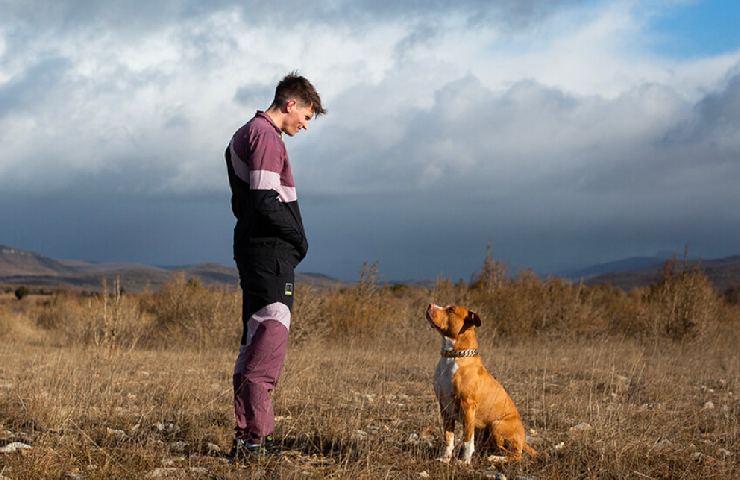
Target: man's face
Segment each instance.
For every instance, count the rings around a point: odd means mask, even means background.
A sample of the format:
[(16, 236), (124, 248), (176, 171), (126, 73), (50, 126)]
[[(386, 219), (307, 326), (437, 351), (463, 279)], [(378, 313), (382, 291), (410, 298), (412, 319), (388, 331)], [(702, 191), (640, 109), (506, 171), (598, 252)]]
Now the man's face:
[(282, 131), (288, 135), (293, 136), (302, 129), (307, 129), (309, 123), (313, 117), (313, 108), (309, 105), (305, 105), (295, 100), (289, 100), (286, 105), (287, 114), (283, 122)]

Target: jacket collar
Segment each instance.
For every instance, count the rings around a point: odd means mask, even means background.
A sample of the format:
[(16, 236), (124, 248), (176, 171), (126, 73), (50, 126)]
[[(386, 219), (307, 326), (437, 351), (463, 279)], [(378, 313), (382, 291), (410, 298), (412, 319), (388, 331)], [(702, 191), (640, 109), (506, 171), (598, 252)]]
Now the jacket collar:
[(270, 117), (269, 115), (268, 115), (263, 111), (258, 110), (255, 115), (255, 117), (260, 117), (264, 119), (275, 129), (278, 134), (282, 136), (282, 131), (278, 128)]

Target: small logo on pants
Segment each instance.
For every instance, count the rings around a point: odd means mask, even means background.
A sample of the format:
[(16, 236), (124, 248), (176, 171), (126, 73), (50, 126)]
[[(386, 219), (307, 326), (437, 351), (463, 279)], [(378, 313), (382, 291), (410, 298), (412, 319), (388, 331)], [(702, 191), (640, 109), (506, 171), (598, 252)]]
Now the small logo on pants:
[(288, 296), (292, 296), (293, 294), (293, 284), (291, 283), (286, 283), (285, 286), (285, 295)]

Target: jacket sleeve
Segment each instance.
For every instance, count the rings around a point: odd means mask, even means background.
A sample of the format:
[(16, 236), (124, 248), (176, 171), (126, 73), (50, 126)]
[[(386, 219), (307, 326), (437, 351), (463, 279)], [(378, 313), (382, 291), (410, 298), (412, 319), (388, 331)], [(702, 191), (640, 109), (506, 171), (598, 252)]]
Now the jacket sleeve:
[(251, 153), (248, 163), (251, 203), (255, 211), (278, 237), (293, 245), (299, 254), (299, 260), (305, 257), (308, 247), (303, 227), (301, 223), (287, 204), (279, 200), (279, 191), (284, 188), (281, 184), (280, 173), (283, 168), (283, 158), (282, 154), (284, 147), (279, 139), (270, 135), (258, 134), (251, 141)]

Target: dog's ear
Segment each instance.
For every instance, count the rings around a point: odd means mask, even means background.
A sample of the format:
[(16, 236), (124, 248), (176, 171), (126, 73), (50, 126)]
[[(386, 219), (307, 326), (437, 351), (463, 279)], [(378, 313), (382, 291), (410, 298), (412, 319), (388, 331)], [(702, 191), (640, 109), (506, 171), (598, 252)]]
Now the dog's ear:
[(481, 323), (480, 317), (474, 312), (473, 311), (469, 311), (464, 323), (468, 323), (473, 325), (477, 327), (480, 327)]

